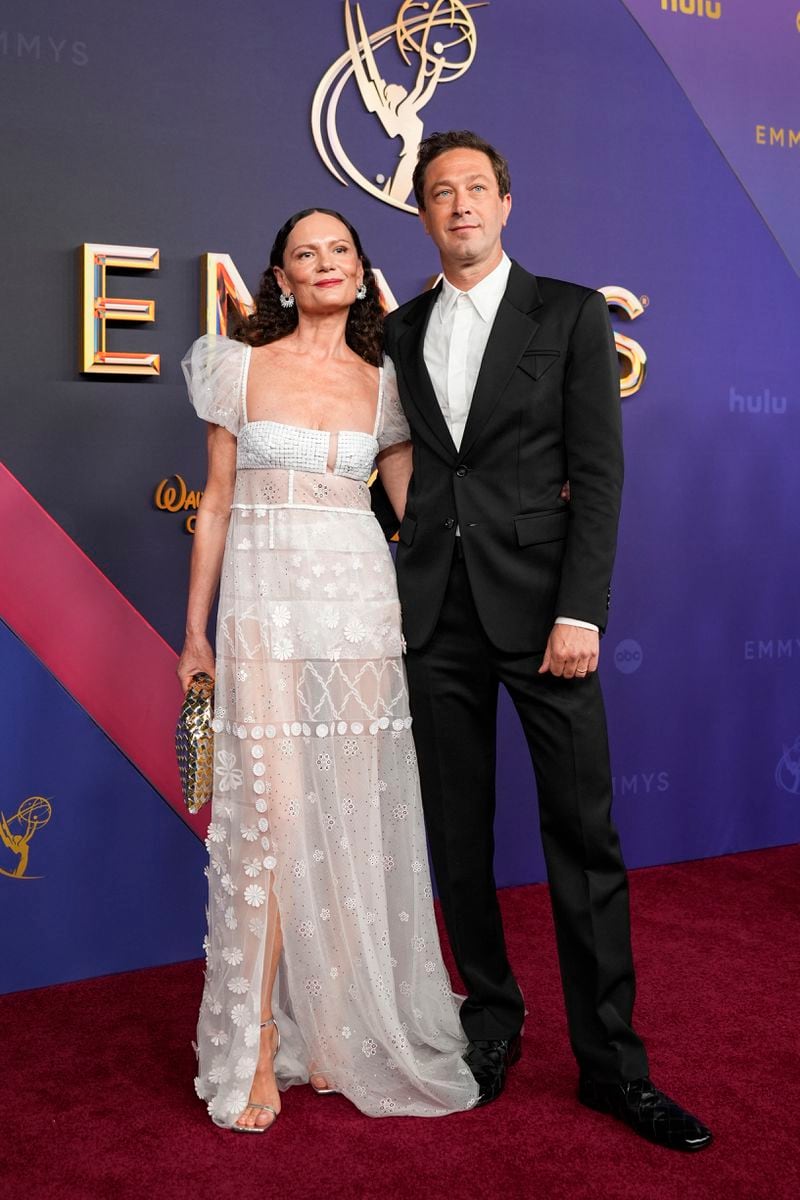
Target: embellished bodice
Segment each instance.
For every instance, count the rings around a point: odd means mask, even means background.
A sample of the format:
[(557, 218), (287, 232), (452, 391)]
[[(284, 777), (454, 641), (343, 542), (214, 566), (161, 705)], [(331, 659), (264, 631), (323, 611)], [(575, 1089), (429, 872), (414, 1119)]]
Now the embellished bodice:
[[(193, 344), (182, 363), (192, 402), (200, 418), (225, 428), (237, 438), (237, 492), (264, 495), (275, 492), (291, 500), (296, 488), (327, 495), (332, 499), (354, 483), (363, 486), (370, 479), (378, 452), (410, 438), (409, 428), (400, 404), (394, 367), (388, 358), (380, 372), (375, 420), (372, 432), (343, 430), (336, 432), (286, 424), (272, 420), (248, 420), (247, 384), (252, 347), (222, 336), (204, 335)], [(327, 476), (327, 480), (312, 479), (295, 481), (294, 475)], [(271, 480), (260, 479), (254, 472), (275, 472)]]
[[(365, 482), (370, 478), (379, 448), (378, 438), (372, 434), (358, 431), (341, 431), (337, 433), (322, 430), (293, 426), (270, 420), (257, 420), (243, 425), (238, 436), (237, 469), (262, 469), (288, 470), (317, 474), (328, 473), (331, 454), (331, 440), (335, 439), (335, 458), (331, 474)], [(377, 429), (380, 419), (380, 401), (376, 423)]]

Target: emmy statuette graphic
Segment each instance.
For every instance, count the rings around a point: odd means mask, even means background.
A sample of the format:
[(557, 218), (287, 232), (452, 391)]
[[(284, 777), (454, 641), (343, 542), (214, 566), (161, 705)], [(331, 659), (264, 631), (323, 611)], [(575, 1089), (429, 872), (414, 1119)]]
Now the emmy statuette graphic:
[[(488, 5), (488, 0), (470, 4), (455, 0), (407, 0), (400, 6), (395, 23), (368, 35), (360, 4), (345, 0), (345, 28), (348, 50), (334, 62), (319, 83), (312, 105), (312, 129), (318, 152), (331, 173), (347, 187), (347, 177), (373, 196), (403, 211), (416, 214), (416, 207), (408, 202), (412, 189), (412, 177), (418, 147), (425, 131), (420, 112), (429, 103), (439, 85), (459, 80), (473, 63), (477, 46), (477, 34), (470, 10)], [(389, 139), (400, 139), (401, 146), (393, 168), (368, 179), (345, 152), (337, 124), (339, 100), (346, 85), (353, 78), (366, 111), (376, 114)], [(406, 66), (417, 64), (415, 81), (410, 88), (395, 82), (387, 82), (379, 68), (375, 53), (393, 40)]]
[(52, 806), (47, 798), (39, 796), (30, 796), (21, 803), (16, 813), (8, 818), (0, 811), (0, 842), (17, 860), (15, 869), (9, 871), (0, 866), (0, 874), (12, 878), (40, 878), (27, 874), (30, 847), (30, 843), (37, 830), (48, 823), (52, 815)]

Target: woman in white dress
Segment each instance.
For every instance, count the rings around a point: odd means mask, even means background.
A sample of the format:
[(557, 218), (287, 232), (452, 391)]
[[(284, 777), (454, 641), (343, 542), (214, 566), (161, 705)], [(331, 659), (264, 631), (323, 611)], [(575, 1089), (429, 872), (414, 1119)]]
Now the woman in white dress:
[[(391, 555), (370, 506), (368, 482), (375, 460), (387, 493), (400, 516), (411, 469), (408, 434), (389, 361), (379, 369), (381, 312), (375, 279), (352, 226), (330, 210), (307, 210), (292, 217), (278, 233), (253, 314), (237, 340), (205, 336), (194, 343), (183, 363), (192, 401), (208, 427), (209, 472), (196, 522), (185, 643), (178, 669), (183, 688), (198, 670), (215, 676), (215, 782), (208, 838), (209, 918), (206, 979), (198, 1027), (198, 1092), (216, 1123), (243, 1132), (264, 1132), (278, 1117), (283, 1089), (310, 1081), (318, 1092), (341, 1092), (366, 1114), (433, 1116), (469, 1108), (477, 1101), (477, 1086), (461, 1057), (466, 1045), (437, 937), (403, 662), (399, 607)], [(216, 660), (206, 636), (209, 613), (219, 584)]]

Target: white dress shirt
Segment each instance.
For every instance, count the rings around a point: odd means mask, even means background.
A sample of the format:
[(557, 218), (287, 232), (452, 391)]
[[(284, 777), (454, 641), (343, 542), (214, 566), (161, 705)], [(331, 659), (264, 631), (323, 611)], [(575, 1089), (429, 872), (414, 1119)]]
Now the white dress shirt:
[[(511, 261), (504, 252), (499, 265), (467, 292), (459, 291), (443, 276), (441, 290), (430, 317), (425, 336), (423, 351), (424, 359), (439, 404), (456, 448), (460, 448), (482, 360), (493, 324), (508, 282)], [(596, 625), (573, 618), (558, 616), (556, 623), (572, 625), (597, 631)]]

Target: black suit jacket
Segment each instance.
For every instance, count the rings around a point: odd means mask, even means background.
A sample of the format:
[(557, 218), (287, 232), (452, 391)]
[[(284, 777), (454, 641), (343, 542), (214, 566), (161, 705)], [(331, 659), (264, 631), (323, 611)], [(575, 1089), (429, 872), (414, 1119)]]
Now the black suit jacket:
[[(423, 359), (424, 334), (439, 288), (417, 297), (387, 317), (385, 349), (396, 366), (400, 396), (412, 431), (414, 468), (396, 558), (405, 637), (412, 648), (422, 647), (434, 631), (446, 588), (458, 525), (472, 592), (485, 632), (497, 649), (513, 652), (543, 651), (556, 615), (606, 625), (623, 475), (618, 361), (605, 300), (600, 293), (571, 283), (533, 276), (514, 263), (485, 351), (460, 449), (455, 449)], [(559, 495), (564, 480), (570, 480), (571, 501), (561, 501)]]

